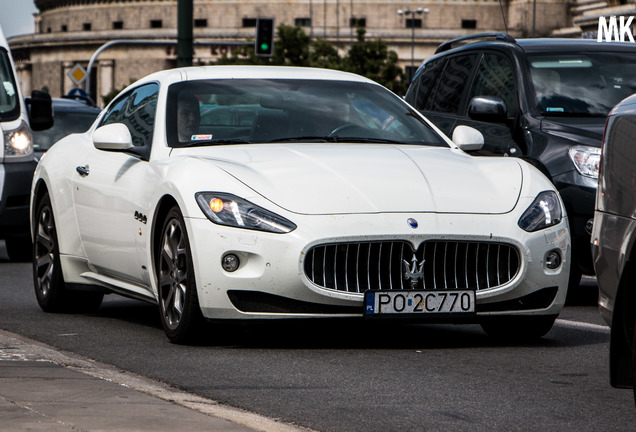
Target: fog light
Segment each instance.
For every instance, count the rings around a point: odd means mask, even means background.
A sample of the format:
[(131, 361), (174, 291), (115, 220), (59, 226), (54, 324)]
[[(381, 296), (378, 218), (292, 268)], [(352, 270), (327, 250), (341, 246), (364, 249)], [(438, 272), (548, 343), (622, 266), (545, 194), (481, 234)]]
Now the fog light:
[(560, 253), (557, 251), (550, 251), (546, 256), (545, 261), (545, 265), (548, 269), (553, 270), (557, 269), (561, 264), (562, 260), (561, 259)]
[(585, 229), (588, 234), (591, 234), (593, 229), (593, 219), (589, 219), (586, 223), (585, 225)]
[(239, 258), (235, 255), (231, 253), (224, 255), (222, 259), (222, 266), (224, 270), (228, 272), (232, 272), (236, 271), (239, 267), (240, 266), (240, 262)]

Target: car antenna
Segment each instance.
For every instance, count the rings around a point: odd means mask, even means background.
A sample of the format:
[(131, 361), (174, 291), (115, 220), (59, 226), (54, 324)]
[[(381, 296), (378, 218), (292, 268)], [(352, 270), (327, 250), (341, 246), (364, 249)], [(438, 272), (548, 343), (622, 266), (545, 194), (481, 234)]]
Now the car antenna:
[(507, 25), (505, 17), (505, 15), (503, 7), (502, 0), (499, 0), (500, 7), (502, 15), (504, 26), (505, 32), (508, 33)]

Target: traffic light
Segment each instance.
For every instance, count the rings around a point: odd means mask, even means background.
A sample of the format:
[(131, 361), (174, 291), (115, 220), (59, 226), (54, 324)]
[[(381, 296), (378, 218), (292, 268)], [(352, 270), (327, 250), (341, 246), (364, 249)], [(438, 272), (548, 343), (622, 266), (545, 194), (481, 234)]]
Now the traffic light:
[(264, 56), (271, 57), (273, 52), (274, 34), (274, 18), (257, 18), (256, 27), (255, 50), (256, 56)]

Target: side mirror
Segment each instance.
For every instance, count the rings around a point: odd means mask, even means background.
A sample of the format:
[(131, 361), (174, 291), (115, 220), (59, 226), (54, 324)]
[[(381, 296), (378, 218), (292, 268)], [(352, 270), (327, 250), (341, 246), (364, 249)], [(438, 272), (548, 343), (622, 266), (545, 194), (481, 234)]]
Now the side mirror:
[(481, 132), (474, 128), (464, 125), (460, 125), (455, 128), (452, 135), (452, 140), (462, 151), (474, 151), (481, 150), (484, 144), (484, 138)]
[(113, 123), (100, 127), (93, 132), (93, 143), (96, 148), (101, 150), (118, 151), (124, 151), (133, 148), (132, 140), (130, 132), (124, 124), (120, 123)]
[(53, 113), (51, 97), (49, 93), (39, 90), (33, 90), (31, 97), (26, 99), (27, 111), (28, 109), (30, 126), (33, 131), (40, 131), (48, 129), (53, 126)]
[(472, 120), (494, 123), (506, 123), (507, 119), (507, 108), (505, 103), (501, 98), (490, 96), (478, 96), (471, 99), (468, 109), (468, 115)]

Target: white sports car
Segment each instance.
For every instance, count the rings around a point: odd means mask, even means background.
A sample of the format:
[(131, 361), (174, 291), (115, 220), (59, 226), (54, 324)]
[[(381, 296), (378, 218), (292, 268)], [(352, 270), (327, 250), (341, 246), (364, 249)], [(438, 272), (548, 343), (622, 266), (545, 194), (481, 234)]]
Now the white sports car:
[(33, 180), (31, 208), (34, 243), (34, 283), (38, 302), (45, 311), (84, 311), (98, 308), (105, 293), (118, 293), (158, 304), (163, 327), (171, 342), (184, 343), (197, 335), (204, 319), (343, 317), (389, 317), (431, 321), (480, 323), (487, 333), (497, 336), (539, 337), (548, 332), (564, 304), (570, 262), (570, 235), (562, 202), (550, 181), (531, 165), (517, 158), (471, 156), (467, 152), (480, 148), (484, 138), (472, 128), (458, 127), (452, 142), (408, 104), (382, 86), (360, 76), (329, 70), (274, 67), (212, 67), (167, 70), (153, 74), (129, 86), (104, 110), (88, 132), (62, 138), (40, 161)]

